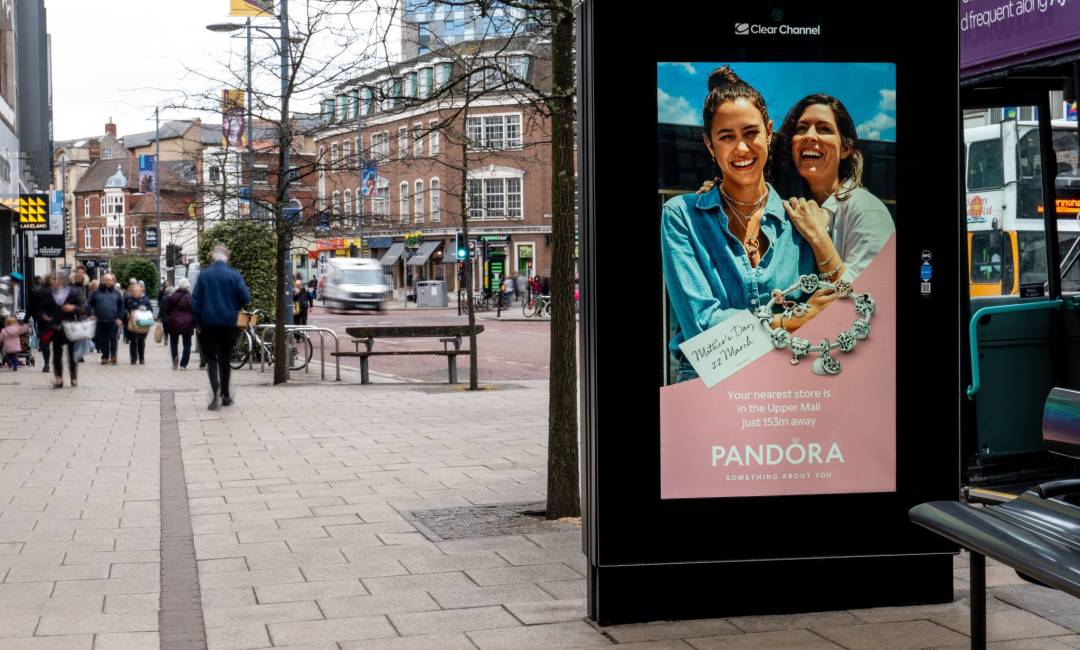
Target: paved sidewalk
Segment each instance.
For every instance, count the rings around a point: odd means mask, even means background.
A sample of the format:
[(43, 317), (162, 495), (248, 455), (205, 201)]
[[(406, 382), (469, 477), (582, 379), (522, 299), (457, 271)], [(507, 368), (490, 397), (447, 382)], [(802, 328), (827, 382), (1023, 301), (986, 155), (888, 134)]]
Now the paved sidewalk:
[[(513, 512), (509, 505), (542, 502), (545, 470), (546, 382), (509, 382), (475, 393), (444, 385), (382, 384), (359, 386), (357, 375), (343, 371), (344, 383), (317, 382), (317, 371), (276, 389), (259, 370), (234, 372), (236, 405), (210, 413), (204, 373), (172, 371), (163, 346), (148, 344), (148, 366), (101, 367), (92, 357), (80, 369), (80, 387), (51, 390), (40, 367), (0, 373), (0, 401), (7, 417), (0, 421), (0, 648), (135, 648), (188, 647), (233, 648), (573, 648), (619, 644), (638, 649), (966, 647), (966, 603), (790, 616), (768, 616), (596, 628), (585, 621), (585, 565), (576, 524), (535, 524), (499, 535), (498, 518)], [(997, 648), (1080, 648), (1080, 606), (1073, 599), (1023, 583), (1005, 567), (991, 566), (990, 635)], [(966, 595), (963, 557), (957, 559), (957, 593)], [(169, 464), (172, 441), (182, 454), (182, 466)]]

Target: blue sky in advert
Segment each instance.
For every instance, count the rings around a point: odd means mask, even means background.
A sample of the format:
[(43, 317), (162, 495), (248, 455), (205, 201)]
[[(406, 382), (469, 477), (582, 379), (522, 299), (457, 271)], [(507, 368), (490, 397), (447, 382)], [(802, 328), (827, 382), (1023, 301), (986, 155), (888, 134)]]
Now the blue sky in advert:
[[(763, 94), (775, 129), (779, 127), (789, 109), (801, 98), (811, 93), (825, 93), (837, 97), (851, 113), (861, 139), (896, 141), (896, 94), (895, 65), (888, 63), (819, 63), (743, 62), (729, 64), (740, 77)], [(701, 109), (706, 95), (708, 75), (726, 62), (672, 62), (658, 64), (658, 122), (701, 126)]]

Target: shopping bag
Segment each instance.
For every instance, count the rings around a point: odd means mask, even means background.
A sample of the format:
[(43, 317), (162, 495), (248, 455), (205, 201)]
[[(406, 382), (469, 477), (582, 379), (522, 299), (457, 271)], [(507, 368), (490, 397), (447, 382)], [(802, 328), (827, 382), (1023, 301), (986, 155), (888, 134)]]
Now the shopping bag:
[(85, 320), (81, 321), (63, 321), (62, 326), (65, 337), (71, 342), (90, 339), (94, 336), (96, 328), (96, 322), (92, 320)]
[(156, 343), (161, 343), (163, 339), (164, 334), (163, 329), (163, 325), (159, 321), (154, 329), (154, 339)]

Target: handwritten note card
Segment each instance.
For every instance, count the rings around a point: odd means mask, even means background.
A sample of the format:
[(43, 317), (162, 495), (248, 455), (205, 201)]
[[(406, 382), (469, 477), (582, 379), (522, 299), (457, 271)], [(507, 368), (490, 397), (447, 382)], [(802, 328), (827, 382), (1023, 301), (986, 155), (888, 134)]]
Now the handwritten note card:
[(773, 350), (771, 339), (756, 318), (749, 312), (741, 312), (679, 345), (680, 349), (693, 366), (707, 387), (712, 387), (750, 363)]

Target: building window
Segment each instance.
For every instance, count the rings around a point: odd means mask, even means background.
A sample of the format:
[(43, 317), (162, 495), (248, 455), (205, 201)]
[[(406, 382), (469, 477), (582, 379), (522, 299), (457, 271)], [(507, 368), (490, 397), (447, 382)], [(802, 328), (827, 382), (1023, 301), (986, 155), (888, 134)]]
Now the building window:
[(353, 148), (355, 152), (356, 158), (357, 169), (360, 169), (362, 167), (363, 157), (363, 140), (361, 135), (354, 139), (353, 144)]
[(130, 234), (129, 247), (133, 249), (138, 248), (138, 226), (131, 226), (130, 230)]
[(440, 182), (438, 178), (432, 178), (430, 181), (429, 194), (430, 192), (430, 209), (431, 221), (438, 224), (441, 220), (441, 200), (439, 192), (440, 186)]
[(413, 156), (416, 158), (421, 158), (424, 154), (423, 137), (422, 126), (419, 122), (413, 125)]
[(84, 249), (92, 249), (92, 237), (90, 228), (84, 228)]
[(99, 212), (100, 216), (106, 216), (108, 213), (106, 205), (106, 200), (104, 195), (99, 196)]
[(334, 220), (336, 223), (341, 214), (340, 192), (334, 191), (332, 194), (332, 201), (331, 212), (334, 218)]
[(346, 139), (342, 144), (342, 163), (341, 167), (344, 169), (349, 169), (353, 168), (352, 157), (352, 142)]
[(408, 221), (409, 211), (409, 195), (408, 197), (409, 185), (407, 182), (402, 182), (399, 187), (399, 197), (400, 223), (405, 225)]
[(429, 150), (430, 156), (434, 157), (439, 153), (440, 145), (440, 134), (437, 128), (438, 122), (434, 120), (430, 121), (428, 126), (429, 130)]
[(253, 179), (254, 183), (262, 185), (268, 185), (268, 167), (265, 165), (255, 165), (253, 168)]
[(214, 183), (218, 183), (220, 180), (220, 168), (217, 166), (210, 166), (209, 171), (209, 178), (210, 182)]
[(424, 217), (424, 184), (422, 180), (416, 180), (414, 187), (414, 222), (418, 224), (423, 223)]
[(383, 162), (390, 160), (390, 150), (389, 145), (390, 137), (389, 132), (373, 133), (371, 139), (372, 156), (376, 161)]
[(114, 249), (122, 247), (123, 243), (122, 229), (118, 227), (103, 227), (100, 229), (101, 237), (101, 248), (106, 249)]
[(508, 178), (468, 179), (468, 214), (470, 219), (516, 219), (522, 217), (522, 186), (520, 177), (506, 177)]
[(91, 213), (91, 198), (84, 198), (83, 205), (83, 216), (88, 217), (92, 216)]
[(426, 98), (430, 96), (432, 83), (432, 68), (428, 67), (429, 68), (422, 68), (419, 72), (419, 94), (421, 98)]
[(338, 143), (331, 143), (331, 150), (329, 164), (330, 169), (336, 169), (339, 159), (339, 147)]
[(468, 118), (467, 127), (467, 134), (470, 149), (478, 149), (501, 150), (511, 148), (518, 148), (522, 147), (521, 122), (521, 114), (501, 115), (473, 117)]
[(352, 192), (349, 190), (344, 190), (343, 209), (345, 217), (343, 221), (351, 227), (355, 227), (352, 199)]
[(389, 183), (382, 179), (377, 185), (373, 199), (373, 211), (374, 215), (388, 219), (390, 214), (389, 203), (390, 198), (389, 193)]
[(400, 159), (406, 159), (408, 156), (408, 132), (406, 127), (400, 127), (398, 130), (398, 155)]

